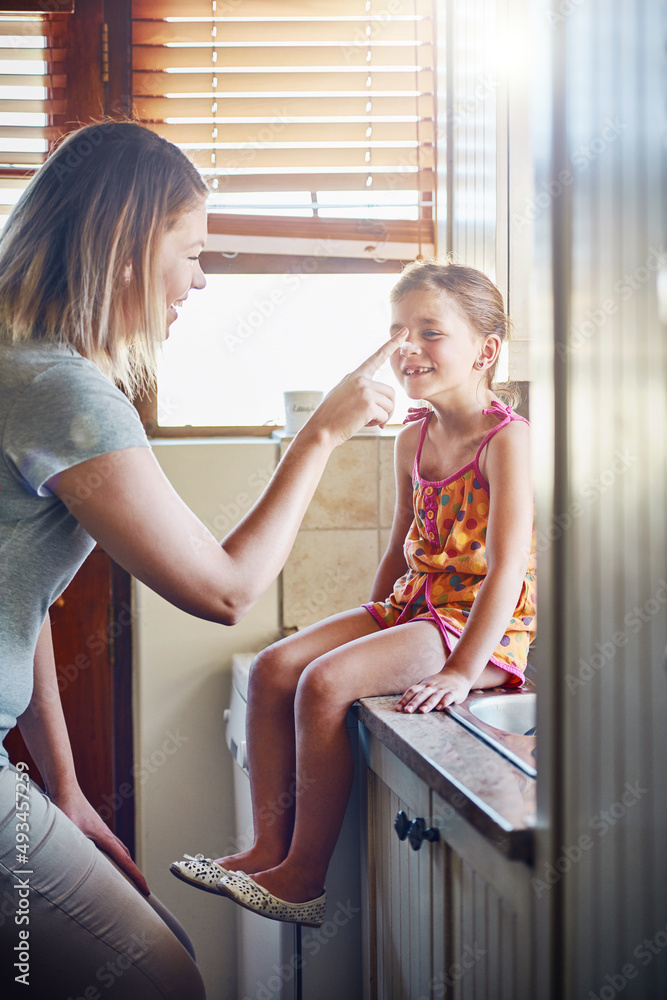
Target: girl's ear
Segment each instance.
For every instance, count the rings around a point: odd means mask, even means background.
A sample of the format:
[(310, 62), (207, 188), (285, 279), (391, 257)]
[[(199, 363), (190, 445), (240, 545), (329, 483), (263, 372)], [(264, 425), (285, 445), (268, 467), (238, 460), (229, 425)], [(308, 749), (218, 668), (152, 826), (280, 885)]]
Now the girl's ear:
[(122, 274), (122, 279), (123, 285), (129, 285), (132, 275), (132, 264), (128, 262), (123, 269)]
[(498, 356), (501, 346), (501, 338), (494, 334), (485, 337), (477, 359), (476, 367), (480, 369), (487, 369), (493, 366)]

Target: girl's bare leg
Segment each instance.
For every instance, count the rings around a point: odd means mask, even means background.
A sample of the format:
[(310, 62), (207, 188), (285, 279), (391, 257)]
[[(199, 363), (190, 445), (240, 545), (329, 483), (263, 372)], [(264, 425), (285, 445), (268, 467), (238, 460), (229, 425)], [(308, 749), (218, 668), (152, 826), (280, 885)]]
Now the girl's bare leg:
[(307, 788), (313, 781), (307, 759), (297, 774), (294, 706), (296, 690), (303, 671), (322, 654), (354, 639), (379, 631), (379, 626), (363, 607), (327, 619), (279, 642), (259, 653), (252, 666), (249, 685), (246, 727), (253, 816), (254, 842), (250, 850), (218, 859), (218, 863), (232, 871), (241, 870), (251, 874), (277, 865), (286, 858), (292, 837), (296, 799), (300, 788)]
[[(424, 676), (442, 668), (448, 654), (436, 624), (424, 621), (376, 632), (322, 654), (301, 672), (295, 702), (296, 732), (296, 815), (287, 856), (273, 867), (255, 872), (256, 881), (278, 897), (293, 902), (302, 902), (316, 898), (323, 892), (327, 870), (340, 830), (352, 782), (353, 762), (345, 721), (349, 706), (359, 697), (401, 692)], [(489, 666), (477, 681), (476, 687), (493, 686), (504, 682), (505, 672)]]

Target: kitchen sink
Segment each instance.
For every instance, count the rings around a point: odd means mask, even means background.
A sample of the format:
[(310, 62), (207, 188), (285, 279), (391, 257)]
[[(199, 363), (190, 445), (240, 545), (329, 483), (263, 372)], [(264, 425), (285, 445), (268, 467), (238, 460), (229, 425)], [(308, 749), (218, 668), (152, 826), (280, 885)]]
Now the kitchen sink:
[(486, 698), (478, 698), (471, 700), (469, 707), (472, 714), (476, 718), (494, 728), (509, 733), (520, 735), (535, 735), (536, 718), (536, 697), (534, 693), (521, 693), (513, 696), (504, 694)]
[(527, 682), (522, 689), (509, 688), (472, 691), (463, 703), (450, 706), (447, 710), (455, 719), (502, 754), (529, 775), (536, 776), (536, 695), (533, 683)]

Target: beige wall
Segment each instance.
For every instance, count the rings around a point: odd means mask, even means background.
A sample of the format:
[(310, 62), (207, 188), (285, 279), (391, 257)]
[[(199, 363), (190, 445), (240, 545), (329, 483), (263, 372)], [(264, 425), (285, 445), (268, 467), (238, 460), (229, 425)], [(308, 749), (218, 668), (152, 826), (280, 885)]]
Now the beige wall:
[[(235, 911), (228, 901), (183, 885), (168, 872), (169, 863), (185, 853), (217, 857), (234, 849), (233, 765), (225, 743), (223, 713), (229, 702), (232, 654), (263, 647), (279, 636), (282, 604), (285, 628), (300, 627), (366, 601), (386, 539), (393, 511), (393, 434), (370, 434), (358, 436), (335, 451), (307, 515), (280, 583), (274, 584), (241, 624), (231, 628), (197, 620), (176, 609), (139, 583), (135, 589), (135, 762), (137, 769), (137, 842), (139, 861), (151, 888), (180, 919), (193, 941), (210, 997), (236, 996)], [(153, 451), (176, 491), (219, 539), (249, 510), (288, 443), (262, 439), (231, 439), (227, 440), (155, 442)]]
[(283, 624), (286, 629), (302, 628), (318, 620), (359, 605), (368, 599), (379, 560), (385, 549), (393, 515), (394, 487), (393, 457), (394, 437), (388, 434), (360, 434), (334, 452), (307, 513), (282, 576), (283, 598)]
[[(137, 776), (137, 842), (139, 861), (151, 888), (183, 923), (194, 944), (210, 997), (236, 996), (235, 917), (231, 903), (187, 886), (168, 873), (169, 863), (185, 854), (203, 853), (216, 857), (231, 849), (234, 832), (232, 762), (225, 744), (223, 713), (229, 702), (232, 653), (255, 648), (272, 640), (278, 634), (278, 585), (274, 585), (243, 621), (232, 629), (198, 620), (176, 609), (139, 583), (135, 591), (137, 613), (135, 635), (135, 765), (143, 765)], [(175, 489), (218, 538), (249, 509), (278, 458), (275, 441), (223, 441), (155, 443), (153, 451)]]

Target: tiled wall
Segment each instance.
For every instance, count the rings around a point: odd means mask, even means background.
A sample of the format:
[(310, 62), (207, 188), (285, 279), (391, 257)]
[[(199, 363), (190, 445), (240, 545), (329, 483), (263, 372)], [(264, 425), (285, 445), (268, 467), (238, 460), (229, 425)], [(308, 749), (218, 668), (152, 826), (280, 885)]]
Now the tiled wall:
[[(342, 611), (357, 607), (368, 600), (378, 565), (388, 543), (393, 516), (395, 497), (394, 456), (395, 431), (359, 434), (335, 450), (328, 463), (325, 473), (309, 507), (282, 575), (282, 604), (280, 619), (285, 633), (300, 629)], [(514, 382), (521, 395), (521, 404), (516, 410), (528, 418), (528, 382)], [(280, 450), (282, 456), (291, 439), (283, 437)]]
[[(285, 631), (303, 628), (330, 615), (358, 606), (368, 600), (379, 561), (386, 547), (392, 521), (395, 491), (393, 465), (394, 435), (389, 433), (359, 434), (337, 449), (331, 457), (319, 487), (311, 503), (282, 576), (282, 621)], [(289, 445), (289, 440), (282, 440), (281, 453)]]

